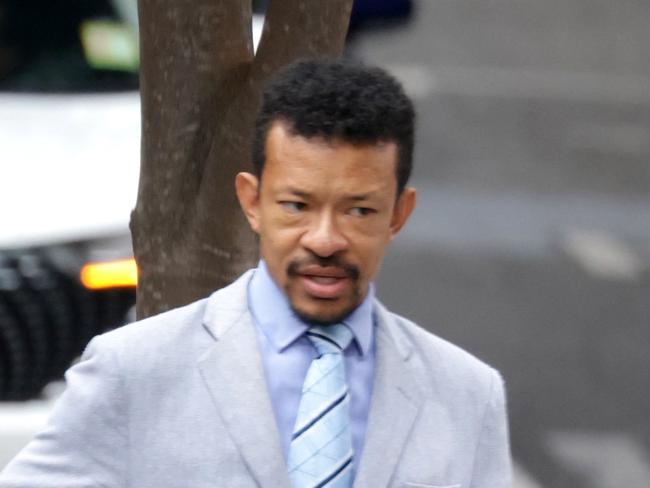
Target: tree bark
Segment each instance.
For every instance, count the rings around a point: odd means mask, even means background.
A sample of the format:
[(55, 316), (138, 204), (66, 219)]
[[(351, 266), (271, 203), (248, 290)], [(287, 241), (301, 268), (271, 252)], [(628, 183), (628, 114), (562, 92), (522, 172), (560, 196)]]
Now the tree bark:
[(137, 316), (142, 318), (194, 301), (229, 283), (246, 269), (254, 265), (258, 257), (257, 243), (239, 208), (234, 189), (234, 177), (237, 172), (249, 169), (253, 126), (264, 81), (279, 68), (300, 57), (337, 56), (342, 53), (353, 0), (273, 0), (268, 7), (264, 29), (257, 54), (253, 54), (250, 0), (139, 0), (142, 124), (141, 167), (137, 204), (131, 215), (131, 228), (134, 253), (138, 265)]

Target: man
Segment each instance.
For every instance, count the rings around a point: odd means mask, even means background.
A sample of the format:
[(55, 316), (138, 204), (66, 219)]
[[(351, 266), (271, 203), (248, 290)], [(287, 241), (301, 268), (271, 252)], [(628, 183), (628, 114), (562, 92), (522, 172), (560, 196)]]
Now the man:
[(381, 70), (332, 61), (303, 61), (286, 68), (266, 87), (256, 129), (253, 156), (255, 172), (236, 175), (236, 191), (251, 228), (259, 235), (262, 259), (258, 267), (211, 297), (94, 338), (79, 363), (67, 373), (68, 388), (58, 403), (47, 428), (9, 465), (0, 480), (0, 487), (288, 487), (384, 487), (388, 486), (499, 488), (509, 486), (510, 464), (503, 387), (498, 373), (465, 352), (385, 309), (374, 297), (373, 284), (386, 247), (404, 225), (415, 205), (415, 190), (406, 186), (411, 171), (414, 109), (397, 82)]

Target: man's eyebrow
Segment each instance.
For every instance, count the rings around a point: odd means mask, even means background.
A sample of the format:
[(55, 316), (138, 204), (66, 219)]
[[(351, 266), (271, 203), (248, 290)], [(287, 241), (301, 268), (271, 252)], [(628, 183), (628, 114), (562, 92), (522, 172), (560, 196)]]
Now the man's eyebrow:
[[(374, 191), (360, 194), (348, 194), (343, 197), (344, 200), (355, 201), (364, 201), (376, 196), (378, 192)], [(279, 190), (283, 193), (288, 193), (292, 195), (297, 197), (306, 199), (311, 197), (312, 193), (306, 191), (291, 187), (286, 187)]]
[(348, 200), (355, 201), (363, 201), (367, 200), (371, 198), (375, 195), (375, 192), (367, 192), (369, 193), (349, 195), (349, 196), (344, 197)]
[(303, 190), (300, 190), (296, 188), (291, 187), (281, 188), (280, 192), (285, 193), (289, 193), (293, 195), (294, 196), (302, 198), (306, 198), (310, 197), (311, 194)]

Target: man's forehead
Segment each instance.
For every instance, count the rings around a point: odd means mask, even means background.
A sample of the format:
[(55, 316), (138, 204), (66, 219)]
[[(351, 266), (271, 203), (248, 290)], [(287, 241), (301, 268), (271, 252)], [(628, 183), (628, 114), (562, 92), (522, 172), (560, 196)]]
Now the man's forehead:
[(339, 185), (346, 181), (355, 180), (357, 185), (365, 185), (380, 180), (392, 181), (395, 177), (396, 160), (395, 151), (389, 147), (367, 146), (359, 147), (347, 144), (324, 146), (303, 141), (295, 144), (289, 143), (285, 144), (281, 142), (268, 153), (264, 171), (266, 175), (272, 174), (287, 181), (309, 179), (326, 179), (318, 183), (330, 186)]

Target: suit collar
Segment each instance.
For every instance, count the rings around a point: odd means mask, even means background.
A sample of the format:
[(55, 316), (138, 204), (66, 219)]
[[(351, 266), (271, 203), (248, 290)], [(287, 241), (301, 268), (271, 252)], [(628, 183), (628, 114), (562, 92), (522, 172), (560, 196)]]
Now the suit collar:
[(424, 396), (414, 369), (409, 362), (412, 355), (413, 346), (409, 338), (404, 334), (392, 315), (380, 303), (376, 302), (376, 355), (375, 378), (363, 452), (358, 472), (354, 483), (354, 487), (384, 487), (388, 485), (398, 463), (401, 454), (419, 412)]
[(216, 340), (225, 335), (232, 326), (236, 324), (243, 315), (248, 312), (247, 298), (246, 296), (248, 285), (254, 273), (254, 270), (248, 270), (230, 285), (214, 292), (209, 298), (203, 318), (203, 325), (207, 332)]
[(270, 399), (268, 393), (253, 323), (247, 306), (246, 293), (247, 285), (252, 275), (250, 270), (231, 285), (214, 293), (210, 298), (204, 318), (204, 327), (217, 341), (199, 360), (199, 368), (204, 382), (210, 393), (219, 415), (223, 421), (240, 453), (260, 486), (289, 487), (289, 480)]
[(402, 360), (407, 361), (409, 360), (413, 351), (413, 344), (410, 338), (403, 332), (402, 328), (396, 322), (395, 316), (389, 311), (386, 308), (382, 303), (375, 299), (374, 304), (374, 312), (376, 320), (378, 335), (381, 334), (385, 335), (386, 345), (391, 345), (395, 352)]

